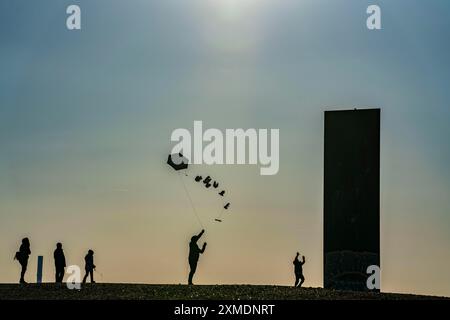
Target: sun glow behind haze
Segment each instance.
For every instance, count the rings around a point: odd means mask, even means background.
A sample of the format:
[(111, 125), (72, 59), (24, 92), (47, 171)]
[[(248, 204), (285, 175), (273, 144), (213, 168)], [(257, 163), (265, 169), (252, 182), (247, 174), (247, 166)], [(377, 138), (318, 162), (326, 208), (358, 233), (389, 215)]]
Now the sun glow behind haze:
[(450, 81), (449, 42), (442, 38), (450, 32), (449, 1), (382, 1), (384, 24), (383, 31), (371, 33), (365, 28), (366, 8), (370, 1), (282, 0), (136, 0), (131, 2), (114, 0), (78, 1), (84, 14), (82, 32), (65, 31), (65, 2), (42, 0), (36, 3), (24, 1), (0, 1), (0, 39), (0, 148), (0, 282), (16, 282), (19, 270), (12, 258), (23, 235), (31, 238), (30, 282), (35, 279), (36, 255), (44, 254), (44, 281), (53, 280), (52, 252), (57, 241), (63, 242), (68, 263), (82, 265), (85, 252), (92, 247), (103, 282), (186, 283), (188, 239), (200, 229), (177, 175), (164, 164), (171, 147), (170, 134), (176, 128), (192, 129), (193, 120), (202, 120), (206, 128), (280, 128), (280, 171), (276, 176), (260, 177), (258, 166), (191, 166), (189, 174), (211, 175), (226, 187), (233, 206), (221, 225), (212, 221), (220, 202), (190, 179), (186, 181), (206, 229), (207, 252), (201, 258), (195, 281), (200, 284), (235, 283), (293, 285), (292, 260), (298, 250), (307, 257), (305, 286), (322, 286), (322, 234), (323, 110), (370, 106), (382, 108), (381, 175), (381, 235), (382, 291), (450, 295), (448, 266), (450, 262), (450, 186), (449, 109), (450, 94), (447, 87)]

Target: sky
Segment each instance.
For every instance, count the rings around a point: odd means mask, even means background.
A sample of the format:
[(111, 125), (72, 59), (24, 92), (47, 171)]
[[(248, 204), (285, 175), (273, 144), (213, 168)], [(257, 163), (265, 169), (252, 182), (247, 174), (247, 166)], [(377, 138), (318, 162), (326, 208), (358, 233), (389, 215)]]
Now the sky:
[[(82, 265), (87, 249), (94, 249), (97, 281), (141, 283), (185, 283), (188, 272), (187, 258), (189, 237), (201, 230), (177, 175), (164, 162), (173, 145), (169, 137), (175, 128), (193, 129), (193, 120), (202, 120), (204, 128), (276, 128), (280, 130), (280, 172), (273, 176), (261, 176), (255, 165), (194, 165), (188, 169), (189, 174), (211, 175), (226, 187), (232, 208), (221, 224), (213, 222), (221, 201), (187, 178), (185, 182), (206, 229), (207, 250), (200, 260), (195, 280), (198, 284), (235, 283), (293, 285), (293, 260), (296, 250), (306, 256), (305, 286), (322, 287), (323, 159), (323, 111), (372, 107), (381, 108), (381, 291), (450, 296), (450, 143), (450, 92), (447, 87), (450, 79), (450, 3), (445, 0), (399, 0), (395, 1), (267, 0), (78, 0), (1, 0), (0, 9), (0, 282), (17, 282), (20, 270), (13, 258), (22, 237), (29, 236), (32, 252), (27, 280), (34, 281), (37, 255), (44, 255), (44, 281), (54, 281), (52, 254), (58, 240), (63, 243), (68, 264)], [(366, 7), (372, 3), (381, 6), (382, 30), (371, 31), (366, 28)], [(66, 30), (66, 7), (72, 3), (81, 6), (82, 30)]]

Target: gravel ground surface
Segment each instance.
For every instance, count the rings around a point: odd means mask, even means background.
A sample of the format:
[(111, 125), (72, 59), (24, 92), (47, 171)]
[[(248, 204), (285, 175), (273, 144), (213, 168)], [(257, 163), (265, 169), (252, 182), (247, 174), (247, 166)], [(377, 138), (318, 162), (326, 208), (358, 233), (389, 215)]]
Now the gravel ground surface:
[(0, 284), (0, 300), (27, 300), (31, 299), (44, 300), (103, 300), (114, 299), (137, 300), (175, 300), (182, 299), (193, 300), (197, 299), (206, 300), (265, 300), (352, 300), (356, 299), (369, 300), (391, 300), (432, 299), (443, 299), (439, 297), (384, 293), (363, 293), (359, 292), (326, 290), (321, 288), (297, 288), (282, 286), (240, 285), (198, 285), (194, 286), (180, 285), (121, 284), (86, 284), (79, 290), (69, 290), (65, 285), (45, 284), (40, 285), (34, 284), (21, 285), (11, 284)]

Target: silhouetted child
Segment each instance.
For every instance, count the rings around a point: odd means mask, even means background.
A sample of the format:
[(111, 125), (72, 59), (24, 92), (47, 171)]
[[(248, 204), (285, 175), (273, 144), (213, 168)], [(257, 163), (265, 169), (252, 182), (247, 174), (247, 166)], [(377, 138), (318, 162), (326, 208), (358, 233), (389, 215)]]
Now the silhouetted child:
[(93, 272), (96, 267), (94, 264), (94, 262), (93, 258), (94, 252), (93, 250), (89, 250), (87, 255), (85, 257), (85, 269), (86, 273), (83, 279), (83, 283), (86, 283), (86, 280), (88, 276), (89, 274), (90, 276), (91, 283), (95, 283), (93, 275)]
[(305, 279), (303, 275), (303, 265), (305, 262), (305, 258), (306, 257), (302, 256), (302, 261), (299, 261), (298, 259), (299, 255), (298, 251), (297, 254), (293, 262), (294, 266), (295, 276), (296, 277), (295, 282), (295, 287), (302, 287), (300, 286), (304, 283)]
[(66, 264), (64, 252), (62, 248), (62, 244), (61, 243), (57, 243), (56, 248), (54, 251), (54, 260), (56, 272), (55, 273), (55, 282), (58, 283), (62, 283), (64, 276)]
[(202, 249), (198, 248), (197, 241), (200, 239), (204, 232), (204, 230), (202, 230), (199, 234), (192, 237), (189, 246), (189, 260), (190, 270), (188, 282), (189, 285), (193, 285), (192, 280), (194, 275), (196, 271), (197, 265), (199, 259), (199, 255), (203, 253), (204, 253), (207, 243), (205, 242), (202, 247)]
[(22, 238), (22, 243), (19, 250), (15, 255), (15, 259), (17, 259), (21, 266), (21, 272), (20, 281), (21, 285), (26, 283), (24, 279), (25, 273), (26, 273), (29, 256), (31, 254), (30, 247), (30, 243), (28, 238), (24, 238), (23, 240)]

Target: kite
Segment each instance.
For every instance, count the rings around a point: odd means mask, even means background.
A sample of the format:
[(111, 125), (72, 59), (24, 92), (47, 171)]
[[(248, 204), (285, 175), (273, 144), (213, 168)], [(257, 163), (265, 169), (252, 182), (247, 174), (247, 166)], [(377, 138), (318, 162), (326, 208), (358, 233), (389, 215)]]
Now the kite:
[[(189, 165), (189, 160), (180, 153), (176, 154), (169, 154), (167, 161), (167, 164), (173, 169), (179, 173), (188, 169)], [(209, 174), (205, 179), (200, 175), (196, 175), (193, 180), (197, 183), (203, 182), (202, 183), (207, 190), (212, 186), (216, 190), (219, 186), (219, 182), (214, 180)], [(184, 182), (181, 173), (180, 178), (187, 196), (191, 204), (194, 214), (195, 214), (200, 225), (203, 227), (203, 224), (196, 210), (194, 203), (190, 194), (189, 190)], [(217, 218), (213, 220), (217, 222), (222, 222), (221, 218), (224, 210), (229, 210), (230, 204), (228, 201), (224, 206)], [(225, 190), (221, 190), (218, 194), (223, 198), (225, 194)], [(184, 176), (190, 176), (185, 173)]]

